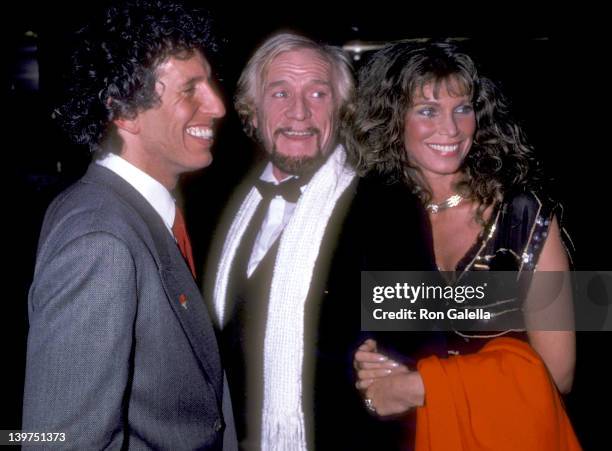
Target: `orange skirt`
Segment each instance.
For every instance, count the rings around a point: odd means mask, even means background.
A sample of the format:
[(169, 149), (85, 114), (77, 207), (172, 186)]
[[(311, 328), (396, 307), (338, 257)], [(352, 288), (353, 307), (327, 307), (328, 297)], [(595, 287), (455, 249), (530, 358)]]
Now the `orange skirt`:
[(505, 451), (572, 451), (581, 449), (556, 388), (542, 360), (528, 344), (512, 338), (498, 338), (491, 341), (478, 353), (441, 359), (434, 356), (421, 360), (417, 365), (425, 386), (425, 405), (417, 409), (416, 451), (482, 451), (486, 450)]

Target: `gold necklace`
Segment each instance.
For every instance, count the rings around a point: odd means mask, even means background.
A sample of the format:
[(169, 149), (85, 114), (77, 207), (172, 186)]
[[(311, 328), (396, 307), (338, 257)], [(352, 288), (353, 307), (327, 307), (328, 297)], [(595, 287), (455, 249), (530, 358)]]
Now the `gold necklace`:
[(454, 194), (445, 200), (439, 203), (430, 203), (425, 206), (426, 210), (427, 210), (434, 214), (438, 213), (440, 211), (459, 205), (464, 198), (458, 194)]

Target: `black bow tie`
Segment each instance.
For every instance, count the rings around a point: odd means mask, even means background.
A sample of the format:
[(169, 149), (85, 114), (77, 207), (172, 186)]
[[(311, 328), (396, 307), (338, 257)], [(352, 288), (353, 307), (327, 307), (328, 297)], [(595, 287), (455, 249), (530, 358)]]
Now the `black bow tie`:
[(278, 195), (282, 196), (287, 202), (296, 203), (301, 195), (301, 187), (307, 183), (307, 178), (303, 177), (295, 178), (297, 177), (292, 177), (292, 178), (278, 184), (261, 180), (258, 180), (255, 184), (255, 186), (264, 199), (271, 199)]

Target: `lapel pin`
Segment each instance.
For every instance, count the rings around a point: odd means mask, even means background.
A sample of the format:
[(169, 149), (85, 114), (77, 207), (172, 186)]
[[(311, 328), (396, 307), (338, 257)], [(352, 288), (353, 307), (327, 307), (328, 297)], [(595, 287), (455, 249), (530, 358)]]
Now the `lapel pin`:
[(187, 298), (185, 294), (180, 294), (178, 299), (181, 306), (185, 309), (187, 309)]

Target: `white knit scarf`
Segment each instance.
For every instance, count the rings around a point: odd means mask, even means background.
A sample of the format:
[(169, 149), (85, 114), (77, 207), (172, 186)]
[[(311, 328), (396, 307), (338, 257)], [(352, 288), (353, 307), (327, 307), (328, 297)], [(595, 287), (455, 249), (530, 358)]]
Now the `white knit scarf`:
[[(345, 165), (346, 155), (343, 147), (339, 145), (313, 177), (301, 196), (293, 214), (282, 235), (273, 272), (264, 341), (264, 389), (261, 440), (261, 451), (303, 451), (307, 450), (302, 401), (302, 375), (304, 344), (304, 308), (323, 235), (337, 200), (355, 177), (354, 171)], [(236, 251), (261, 198), (257, 188), (252, 188), (243, 202), (232, 224), (224, 245), (215, 283), (213, 300), (218, 321), (221, 328), (225, 323), (224, 313), (229, 275)]]

